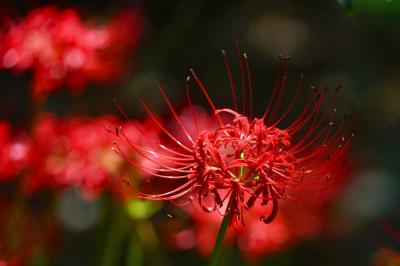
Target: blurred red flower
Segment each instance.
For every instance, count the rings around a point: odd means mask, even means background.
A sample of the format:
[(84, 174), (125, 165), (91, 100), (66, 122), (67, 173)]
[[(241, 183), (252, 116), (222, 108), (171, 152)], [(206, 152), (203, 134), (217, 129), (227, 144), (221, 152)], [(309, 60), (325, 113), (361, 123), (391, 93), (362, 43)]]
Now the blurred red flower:
[[(238, 103), (230, 67), (226, 56), (225, 60), (233, 101), (232, 109), (216, 107), (197, 74), (191, 69), (191, 76), (187, 78), (186, 89), (188, 104), (191, 111), (190, 122), (183, 121), (160, 85), (160, 90), (173, 116), (174, 121), (180, 132), (176, 133), (162, 123), (142, 100), (140, 101), (144, 109), (161, 130), (165, 137), (160, 143), (154, 143), (162, 153), (147, 149), (128, 137), (121, 128), (121, 143), (129, 142), (132, 148), (142, 156), (153, 161), (157, 166), (146, 168), (131, 160), (131, 164), (149, 173), (153, 178), (147, 178), (143, 185), (134, 182), (128, 189), (134, 197), (156, 200), (169, 200), (178, 204), (190, 203), (206, 212), (218, 211), (222, 215), (230, 215), (230, 226), (238, 227), (244, 224), (244, 214), (253, 208), (258, 209), (258, 205), (269, 208), (259, 218), (265, 223), (271, 223), (278, 214), (278, 200), (282, 199), (295, 201), (319, 198), (333, 183), (335, 178), (346, 173), (348, 166), (348, 153), (353, 134), (351, 130), (356, 115), (337, 124), (335, 106), (338, 90), (331, 92), (312, 85), (312, 92), (307, 103), (300, 110), (295, 118), (288, 122), (291, 111), (296, 108), (296, 104), (300, 95), (303, 79), (301, 74), (293, 98), (282, 112), (282, 106), (287, 78), (287, 60), (282, 57), (271, 98), (262, 115), (258, 118), (253, 118), (252, 83), (246, 54), (241, 55), (238, 48), (242, 86), (242, 105)], [(201, 128), (189, 94), (189, 84), (191, 79), (195, 80), (208, 102), (213, 112), (214, 127)], [(115, 151), (125, 158), (125, 153), (117, 142)]]
[(11, 69), (16, 72), (22, 72), (29, 69), (33, 72), (32, 84), (33, 94), (38, 97), (46, 96), (52, 91), (65, 85), (75, 92), (81, 92), (88, 82), (101, 83), (116, 80), (125, 72), (124, 65), (132, 49), (136, 46), (141, 30), (140, 16), (137, 10), (128, 10), (113, 18), (109, 23), (98, 26), (94, 26), (84, 22), (77, 12), (73, 9), (61, 9), (51, 6), (47, 6), (30, 11), (24, 19), (18, 22), (11, 21), (3, 27), (3, 33), (0, 37), (0, 68)]
[(21, 133), (17, 133), (13, 132), (9, 123), (5, 121), (0, 121), (0, 181), (5, 181), (13, 178), (17, 176), (27, 165), (29, 161), (30, 157), (30, 141), (29, 137)]
[[(32, 192), (42, 188), (59, 188), (75, 186), (80, 188), (86, 196), (93, 197), (105, 189), (115, 189), (121, 184), (118, 177), (128, 171), (125, 162), (112, 151), (114, 136), (105, 129), (113, 128), (115, 124), (120, 124), (114, 116), (103, 116), (94, 118), (84, 117), (59, 118), (50, 114), (43, 114), (37, 118), (33, 128), (31, 153), (34, 154), (30, 163), (26, 185), (27, 192)], [(127, 125), (127, 133), (129, 137), (138, 140), (140, 134), (137, 129), (147, 132), (148, 136), (152, 135), (157, 139), (157, 134), (151, 121), (139, 122), (130, 121), (130, 125), (135, 123), (135, 127)], [(142, 165), (148, 165), (145, 159), (141, 161)]]
[(50, 114), (44, 114), (39, 116), (34, 126), (32, 134), (32, 153), (36, 155), (32, 159), (29, 171), (29, 176), (27, 186), (29, 190), (34, 191), (42, 187), (55, 187), (78, 186), (88, 195), (94, 195), (113, 184), (112, 177), (117, 174), (120, 165), (120, 161), (118, 157), (113, 155), (110, 147), (113, 137), (104, 128), (118, 122), (114, 117), (108, 116), (93, 118), (82, 118), (78, 117), (65, 119), (58, 118)]
[[(250, 261), (255, 261), (269, 254), (285, 251), (286, 249), (303, 241), (306, 241), (316, 237), (325, 231), (327, 223), (327, 214), (323, 209), (327, 206), (321, 204), (312, 206), (303, 204), (294, 206), (293, 204), (282, 204), (281, 210), (272, 222), (267, 226), (258, 218), (266, 212), (266, 208), (260, 204), (256, 204), (255, 207), (248, 211), (245, 218), (245, 222), (246, 226), (235, 228), (230, 228), (225, 237), (225, 241), (228, 244), (236, 243), (243, 255)], [(178, 249), (196, 249), (201, 256), (207, 257), (211, 254), (221, 222), (223, 217), (217, 213), (208, 214), (191, 208), (183, 208), (190, 215), (190, 226), (187, 226), (181, 219), (177, 218), (170, 219), (167, 223), (168, 230), (165, 230), (165, 240), (169, 248)]]
[[(6, 181), (14, 179), (20, 174), (23, 190), (29, 194), (44, 188), (57, 189), (68, 187), (79, 187), (87, 197), (93, 197), (105, 189), (117, 189), (121, 184), (119, 177), (128, 173), (133, 174), (132, 169), (119, 157), (112, 150), (112, 144), (115, 137), (108, 130), (121, 122), (116, 118), (110, 115), (95, 117), (80, 117), (60, 118), (48, 113), (44, 113), (35, 120), (31, 134), (17, 133), (12, 130), (8, 122), (0, 122), (0, 181)], [(131, 121), (124, 126), (126, 135), (146, 147), (146, 140), (142, 137), (145, 131), (147, 135), (157, 142), (159, 131), (152, 120), (142, 121)], [(155, 163), (145, 158), (139, 157), (140, 163), (143, 167), (154, 167)], [(121, 147), (127, 154), (133, 151), (127, 146)], [(137, 172), (138, 177), (147, 174), (144, 172)], [(128, 155), (135, 157), (136, 153)]]

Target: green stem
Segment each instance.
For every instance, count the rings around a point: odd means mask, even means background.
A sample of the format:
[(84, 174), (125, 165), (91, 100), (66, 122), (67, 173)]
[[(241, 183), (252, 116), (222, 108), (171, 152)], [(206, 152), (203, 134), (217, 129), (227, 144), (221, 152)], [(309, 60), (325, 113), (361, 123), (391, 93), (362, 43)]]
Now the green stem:
[[(232, 199), (233, 200), (234, 200), (234, 196), (233, 198), (232, 194), (227, 205), (225, 215), (219, 229), (217, 237), (212, 254), (211, 258), (209, 262), (209, 266), (218, 266), (221, 254), (222, 245), (228, 226), (229, 222), (231, 218), (231, 209), (230, 211)], [(239, 178), (242, 178), (244, 174), (244, 170), (242, 166), (241, 166), (239, 170)], [(244, 157), (244, 152), (241, 152), (240, 157), (242, 160)]]
[(228, 226), (230, 218), (231, 218), (230, 209), (230, 200), (227, 207), (227, 210), (225, 215), (220, 226), (212, 254), (211, 258), (209, 262), (209, 266), (218, 266), (219, 261), (221, 253), (222, 245)]
[(142, 255), (143, 249), (142, 249), (138, 234), (137, 233), (137, 226), (134, 226), (134, 228), (131, 228), (130, 241), (128, 249), (127, 257), (126, 262), (126, 266), (138, 266), (143, 265), (143, 257)]
[(125, 223), (126, 218), (124, 214), (122, 209), (115, 206), (113, 208), (110, 227), (108, 233), (105, 246), (101, 263), (102, 266), (112, 266), (117, 265), (124, 236), (126, 227), (126, 221)]

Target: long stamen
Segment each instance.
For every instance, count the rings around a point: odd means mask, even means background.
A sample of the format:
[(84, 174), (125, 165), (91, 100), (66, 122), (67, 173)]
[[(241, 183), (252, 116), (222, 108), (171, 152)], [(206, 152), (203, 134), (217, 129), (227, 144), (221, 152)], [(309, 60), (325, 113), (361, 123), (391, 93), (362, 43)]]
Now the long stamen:
[(287, 67), (288, 69), (287, 63), (287, 59), (283, 58), (283, 66), (284, 64), (283, 72), (283, 76), (281, 81), (281, 85), (279, 90), (278, 97), (275, 104), (273, 108), (270, 116), (267, 123), (265, 124), (269, 124), (272, 123), (273, 120), (275, 115), (279, 110), (279, 108), (281, 104), (284, 92), (287, 79)]
[(231, 93), (235, 110), (237, 112), (238, 112), (238, 108), (236, 96), (236, 90), (233, 81), (230, 66), (229, 61), (224, 50), (221, 49), (221, 53), (223, 57), (228, 77), (230, 89), (231, 89)]
[(173, 114), (174, 117), (178, 124), (181, 128), (184, 131), (185, 135), (192, 144), (194, 144), (194, 142), (192, 138), (183, 124), (181, 120), (174, 109), (170, 101), (165, 92), (165, 91), (161, 85), (162, 84), (159, 84), (159, 88), (162, 95), (167, 103), (169, 107), (169, 108)]
[(192, 101), (190, 96), (189, 87), (190, 76), (188, 76), (185, 81), (185, 88), (187, 99), (191, 113), (194, 124), (196, 129), (197, 135), (198, 136), (200, 132), (199, 133), (199, 128), (196, 116), (195, 111), (193, 107)]
[[(217, 109), (211, 99), (204, 86), (193, 69), (189, 69), (192, 75), (196, 81), (206, 98), (214, 113), (218, 110)], [(216, 115), (218, 121), (221, 127), (223, 126), (223, 123), (219, 115)]]
[(253, 116), (253, 90), (251, 73), (248, 61), (248, 57), (246, 53), (243, 53), (243, 56), (247, 73), (248, 86), (249, 92), (249, 116), (251, 120)]
[(241, 78), (241, 82), (242, 98), (242, 114), (245, 115), (246, 113), (246, 92), (245, 77), (243, 63), (240, 47), (238, 42), (236, 42), (236, 52), (239, 63), (240, 74)]
[(142, 99), (139, 99), (140, 103), (144, 109), (152, 119), (163, 132), (167, 134), (167, 136), (171, 138), (174, 142), (184, 149), (189, 152), (191, 152), (191, 149), (186, 146), (170, 133), (161, 123), (150, 110), (147, 105), (146, 105)]
[(274, 100), (275, 100), (275, 96), (277, 92), (278, 87), (280, 80), (280, 73), (281, 69), (282, 59), (283, 58), (279, 57), (279, 62), (277, 66), (277, 71), (275, 80), (271, 97), (270, 98), (267, 106), (265, 110), (263, 115), (262, 116), (262, 120), (265, 120)]

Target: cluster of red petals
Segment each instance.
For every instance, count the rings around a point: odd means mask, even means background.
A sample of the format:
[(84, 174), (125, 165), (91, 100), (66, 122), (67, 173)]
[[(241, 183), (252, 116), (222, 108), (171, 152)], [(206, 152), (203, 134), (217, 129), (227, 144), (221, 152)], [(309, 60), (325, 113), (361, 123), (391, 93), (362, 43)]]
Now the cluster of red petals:
[[(287, 77), (287, 59), (282, 59), (279, 65), (273, 92), (264, 113), (258, 118), (253, 117), (252, 104), (252, 84), (247, 56), (240, 55), (239, 66), (241, 71), (243, 103), (239, 106), (236, 96), (237, 92), (231, 74), (231, 68), (225, 56), (225, 60), (233, 102), (233, 108), (217, 108), (197, 74), (192, 70), (186, 81), (186, 91), (189, 108), (191, 112), (190, 121), (183, 120), (173, 106), (161, 85), (160, 90), (171, 112), (173, 120), (180, 132), (175, 132), (166, 126), (156, 117), (145, 103), (141, 101), (143, 108), (156, 123), (165, 136), (161, 142), (153, 142), (155, 148), (151, 149), (141, 146), (124, 134), (120, 134), (122, 143), (129, 142), (132, 148), (146, 158), (157, 164), (151, 168), (140, 168), (153, 176), (141, 184), (134, 181), (129, 189), (134, 197), (156, 200), (169, 200), (177, 204), (191, 204), (207, 212), (217, 211), (223, 215), (231, 215), (230, 226), (238, 227), (244, 224), (244, 214), (257, 205), (269, 207), (267, 212), (259, 217), (265, 223), (272, 223), (278, 212), (278, 200), (285, 199), (296, 201), (319, 197), (329, 187), (333, 184), (335, 177), (345, 174), (348, 164), (348, 152), (353, 135), (351, 131), (355, 116), (337, 121), (335, 105), (338, 89), (331, 91), (313, 86), (309, 98), (295, 115), (293, 111), (299, 109), (303, 78), (301, 74), (291, 101), (283, 108)], [(201, 128), (190, 94), (190, 84), (193, 79), (207, 100), (213, 112), (214, 127)], [(116, 150), (122, 157), (127, 158), (117, 142)], [(133, 166), (140, 167), (134, 160), (130, 160)]]
[(64, 187), (74, 186), (81, 187), (87, 195), (95, 194), (112, 185), (112, 177), (118, 174), (119, 167), (121, 163), (119, 159), (112, 155), (110, 145), (112, 138), (104, 128), (117, 122), (115, 118), (107, 116), (95, 118), (79, 118), (81, 117), (62, 119), (49, 114), (44, 114), (39, 116), (33, 128), (32, 135), (32, 158), (27, 181), (27, 189), (34, 191), (42, 187)]
[(26, 70), (31, 70), (33, 74), (32, 85), (34, 96), (45, 96), (54, 90), (64, 85), (76, 92), (82, 91), (88, 82), (102, 83), (118, 79), (124, 72), (123, 65), (131, 51), (137, 43), (141, 28), (139, 13), (135, 10), (131, 10), (117, 16), (105, 25), (95, 26), (85, 23), (74, 9), (61, 9), (51, 6), (47, 6), (30, 11), (22, 21), (10, 21), (3, 26), (3, 31), (0, 37), (0, 69), (10, 69), (16, 72), (22, 72)]
[[(54, 189), (61, 189), (67, 187), (79, 187), (86, 196), (91, 197), (98, 195), (102, 190), (114, 189), (120, 184), (119, 177), (125, 172), (130, 170), (124, 161), (113, 152), (110, 146), (115, 137), (106, 130), (120, 122), (113, 116), (103, 116), (94, 118), (84, 117), (59, 118), (50, 114), (43, 114), (35, 120), (31, 134), (20, 134), (14, 137), (10, 126), (6, 123), (0, 123), (0, 142), (1, 146), (0, 171), (0, 180), (8, 180), (20, 176), (24, 190), (29, 194), (45, 188)], [(137, 129), (145, 131), (156, 140), (157, 134), (151, 121), (137, 122), (135, 127), (126, 126), (128, 136), (136, 140), (141, 134)], [(153, 167), (152, 163), (142, 159), (141, 163), (145, 166)]]
[(199, 135), (194, 146), (194, 157), (195, 163), (188, 176), (189, 180), (203, 180), (202, 186), (199, 190), (198, 198), (200, 206), (207, 212), (214, 210), (216, 206), (205, 207), (202, 196), (211, 192), (214, 196), (215, 202), (219, 207), (224, 206), (220, 191), (225, 189), (230, 190), (231, 198), (230, 208), (234, 217), (231, 221), (240, 222), (243, 218), (241, 208), (251, 209), (257, 198), (262, 197), (262, 204), (266, 205), (270, 199), (273, 205), (272, 214), (268, 217), (260, 216), (265, 223), (269, 223), (277, 215), (277, 198), (287, 198), (286, 189), (296, 186), (303, 176), (303, 170), (295, 168), (296, 158), (288, 151), (291, 144), (289, 133), (274, 127), (267, 127), (261, 119), (253, 119), (250, 123), (247, 117), (241, 115), (229, 109), (225, 109), (220, 112), (231, 113), (234, 117), (231, 123), (226, 124), (214, 131), (202, 131)]

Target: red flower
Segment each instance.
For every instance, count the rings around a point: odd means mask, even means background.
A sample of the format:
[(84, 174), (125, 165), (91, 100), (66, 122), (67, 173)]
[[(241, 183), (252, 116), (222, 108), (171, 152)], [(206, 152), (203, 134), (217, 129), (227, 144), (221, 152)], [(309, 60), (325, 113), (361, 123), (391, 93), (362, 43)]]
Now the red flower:
[(14, 136), (10, 126), (7, 122), (0, 122), (0, 181), (7, 180), (14, 178), (25, 168), (29, 161), (30, 155), (30, 147), (31, 143), (28, 137), (24, 135), (19, 133)]
[[(32, 154), (35, 154), (27, 171), (28, 177), (26, 184), (26, 188), (30, 193), (42, 188), (51, 188), (78, 187), (83, 191), (85, 195), (91, 197), (95, 196), (102, 191), (108, 189), (113, 189), (120, 184), (118, 177), (127, 171), (123, 160), (112, 152), (110, 145), (114, 137), (106, 129), (118, 122), (116, 118), (112, 116), (104, 116), (95, 118), (75, 117), (62, 119), (49, 114), (42, 114), (37, 120), (33, 128), (32, 137)], [(158, 133), (151, 129), (153, 128), (152, 123), (146, 122), (143, 123), (135, 122), (137, 127), (156, 138)], [(132, 128), (127, 124), (127, 133), (129, 137), (136, 139), (139, 134), (136, 128)], [(153, 167), (153, 164), (149, 164), (146, 160), (142, 160), (141, 164)]]
[(10, 22), (4, 33), (0, 38), (0, 68), (9, 69), (19, 72), (31, 69), (33, 73), (32, 89), (35, 96), (45, 96), (52, 91), (64, 85), (77, 92), (82, 91), (88, 82), (103, 82), (118, 79), (123, 73), (123, 64), (131, 50), (137, 42), (140, 31), (140, 16), (136, 10), (128, 11), (115, 18), (108, 24), (95, 27), (84, 23), (76, 11), (72, 9), (59, 9), (49, 6), (33, 10), (19, 23)]
[(111, 135), (107, 133), (104, 127), (111, 124), (116, 123), (116, 119), (112, 117), (100, 117), (95, 119), (81, 118), (60, 119), (46, 113), (38, 118), (33, 130), (33, 146), (32, 151), (35, 155), (34, 159), (30, 165), (28, 183), (28, 190), (33, 191), (43, 187), (54, 187), (77, 186), (83, 189), (86, 194), (94, 195), (113, 184), (112, 177), (117, 174), (118, 167), (120, 166), (119, 159), (113, 156), (109, 148), (109, 144), (112, 139)]
[[(119, 135), (144, 157), (153, 161), (158, 166), (150, 168), (140, 168), (154, 176), (142, 185), (131, 186), (132, 196), (154, 200), (170, 200), (179, 204), (190, 203), (200, 206), (203, 211), (210, 212), (217, 210), (223, 215), (231, 214), (230, 224), (236, 228), (244, 223), (243, 215), (256, 204), (271, 205), (269, 212), (259, 216), (264, 223), (271, 223), (278, 213), (278, 201), (282, 199), (289, 200), (299, 200), (320, 196), (332, 183), (335, 176), (343, 174), (347, 168), (347, 155), (353, 135), (351, 130), (355, 117), (337, 124), (335, 120), (335, 102), (338, 89), (331, 93), (326, 89), (320, 89), (314, 86), (310, 98), (298, 115), (289, 125), (285, 123), (298, 100), (303, 79), (301, 75), (293, 98), (281, 115), (277, 116), (282, 106), (287, 76), (287, 60), (283, 58), (278, 70), (278, 74), (271, 98), (263, 114), (258, 119), (252, 116), (252, 83), (246, 54), (240, 58), (239, 68), (242, 74), (242, 87), (243, 101), (240, 112), (229, 64), (225, 58), (233, 101), (233, 109), (217, 108), (211, 99), (200, 79), (194, 71), (190, 70), (191, 76), (187, 78), (186, 89), (189, 107), (192, 111), (192, 126), (184, 125), (161, 85), (160, 90), (181, 132), (180, 134), (174, 134), (164, 126), (154, 115), (145, 103), (141, 101), (142, 106), (163, 132), (168, 140), (156, 144), (163, 153), (159, 153), (141, 146), (124, 134), (122, 129)], [(213, 112), (216, 128), (199, 128), (196, 114), (189, 93), (189, 83), (193, 78), (206, 98)], [(117, 143), (116, 150), (122, 157), (127, 157)], [(189, 129), (193, 126), (197, 129), (195, 133)], [(327, 105), (327, 109), (322, 111), (322, 105)], [(135, 167), (141, 167), (137, 163), (132, 162)], [(246, 97), (250, 98), (247, 106)], [(185, 140), (178, 136), (184, 135)]]

